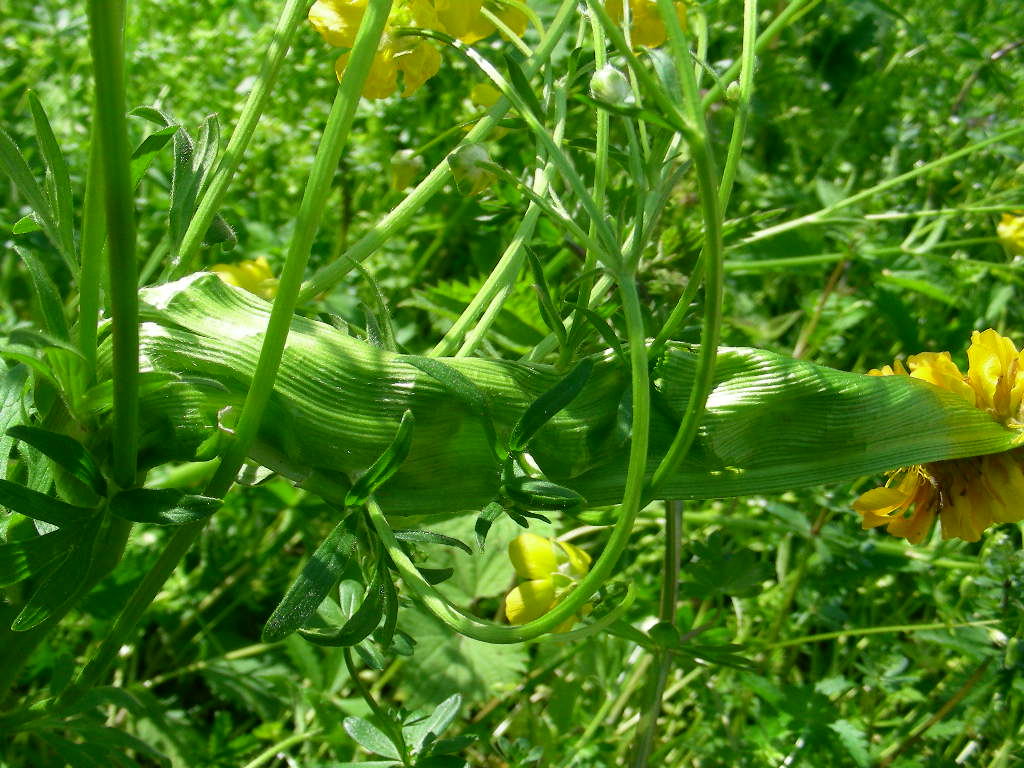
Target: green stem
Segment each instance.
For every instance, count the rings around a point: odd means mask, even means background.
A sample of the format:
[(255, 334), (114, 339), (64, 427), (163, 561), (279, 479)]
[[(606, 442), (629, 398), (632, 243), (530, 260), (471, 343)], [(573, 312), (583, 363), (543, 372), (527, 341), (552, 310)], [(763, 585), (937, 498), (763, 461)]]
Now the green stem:
[(723, 213), (727, 210), (730, 197), (742, 152), (752, 97), (755, 65), (755, 50), (757, 30), (757, 0), (744, 0), (744, 18), (739, 94), (730, 142), (724, 166), (719, 193), (719, 203)]
[(225, 151), (216, 168), (184, 235), (178, 252), (175, 256), (171, 276), (176, 277), (191, 271), (194, 259), (232, 181), (265, 108), (295, 34), (305, 16), (309, 3), (305, 0), (286, 0), (272, 38), (263, 58), (263, 65), (243, 108)]
[[(659, 618), (662, 623), (674, 625), (679, 592), (680, 563), (682, 554), (682, 524), (683, 504), (680, 500), (666, 501), (665, 542), (663, 565), (663, 578), (659, 606)], [(666, 685), (673, 657), (671, 653), (663, 649), (656, 652), (648, 685), (646, 699), (636, 731), (637, 735), (632, 764), (635, 768), (646, 768), (657, 734), (657, 724)]]
[[(320, 268), (303, 286), (298, 298), (299, 303), (305, 303), (343, 279), (353, 268), (352, 263), (363, 261), (376, 251), (395, 234), (405, 229), (415, 214), (438, 192), (448, 183), (450, 176), (449, 166), (446, 158), (435, 167), (419, 185), (394, 209), (345, 253), (346, 257)], [(525, 69), (527, 77), (534, 75), (549, 58), (556, 47), (562, 42), (565, 31), (575, 14), (576, 6), (574, 0), (563, 0), (551, 24)], [(484, 141), (510, 108), (510, 101), (503, 96), (464, 138), (458, 146), (462, 147)]]
[(299, 295), (302, 278), (342, 151), (347, 141), (358, 103), (391, 8), (391, 0), (377, 0), (367, 6), (345, 71), (319, 146), (297, 217), (295, 231), (291, 241), (251, 386), (241, 411), (235, 433), (207, 490), (210, 495), (222, 497), (231, 486), (257, 433), (263, 413), (270, 398)]
[[(79, 351), (87, 362), (85, 387), (95, 382), (97, 348), (97, 329), (100, 311), (100, 290), (102, 267), (102, 252), (105, 239), (105, 231), (103, 215), (102, 153), (98, 135), (93, 135), (90, 142), (90, 152), (82, 217), (80, 251), (78, 340)], [(97, 122), (94, 112), (93, 123)]]
[(362, 681), (355, 666), (350, 647), (343, 647), (343, 655), (348, 673), (353, 684), (360, 696), (366, 703), (382, 728), (386, 730), (389, 737), (393, 743), (399, 750), (403, 759), (403, 763), (408, 764), (408, 751), (401, 728), (388, 715), (380, 706), (370, 691)]
[(276, 759), (285, 750), (296, 744), (311, 740), (322, 733), (322, 729), (315, 728), (308, 731), (294, 734), (274, 744), (263, 751), (252, 760), (244, 765), (243, 768), (258, 768)]
[(113, 472), (115, 482), (122, 487), (132, 487), (136, 481), (136, 458), (138, 438), (138, 401), (139, 351), (137, 273), (135, 254), (135, 230), (125, 103), (124, 58), (124, 0), (88, 0), (90, 42), (96, 86), (96, 130), (101, 151), (103, 184), (108, 235), (108, 253), (111, 290), (113, 409)]
[(696, 170), (705, 231), (704, 243), (705, 265), (705, 310), (696, 372), (691, 394), (670, 447), (653, 473), (648, 491), (648, 499), (656, 495), (658, 487), (671, 476), (688, 451), (697, 433), (697, 429), (713, 384), (714, 371), (721, 326), (724, 275), (723, 270), (724, 253), (722, 211), (716, 179), (715, 164), (693, 68), (690, 64), (689, 47), (674, 10), (672, 0), (658, 0), (659, 11), (668, 33), (668, 39), (688, 110), (688, 120), (694, 131), (683, 135), (689, 143)]
[(977, 621), (954, 623), (907, 624), (836, 631), (804, 636), (765, 644), (751, 643), (751, 647), (764, 651), (818, 642), (824, 642), (849, 637), (858, 637), (879, 634), (888, 634), (921, 631), (947, 630), (962, 627), (974, 627), (1001, 624), (1005, 620), (1000, 618)]

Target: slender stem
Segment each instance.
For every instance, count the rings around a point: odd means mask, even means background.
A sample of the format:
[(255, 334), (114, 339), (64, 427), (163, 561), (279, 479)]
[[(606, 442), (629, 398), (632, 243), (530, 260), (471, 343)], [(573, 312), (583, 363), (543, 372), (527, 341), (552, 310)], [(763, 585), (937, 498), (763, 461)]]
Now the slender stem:
[(920, 631), (947, 630), (962, 627), (972, 627), (993, 625), (1004, 623), (1004, 618), (977, 621), (952, 623), (904, 624), (836, 631), (804, 636), (765, 644), (751, 643), (751, 647), (761, 650), (768, 650), (801, 645), (817, 642), (824, 642), (847, 637), (856, 637), (879, 634), (887, 634)]
[(400, 751), (404, 764), (408, 758), (408, 751), (401, 728), (394, 722), (380, 706), (371, 692), (362, 681), (355, 666), (350, 646), (346, 647), (342, 651), (347, 670), (353, 684), (360, 696), (366, 703), (382, 728), (386, 730), (390, 739)]
[[(449, 182), (450, 169), (446, 159), (441, 161), (413, 191), (369, 232), (347, 250), (345, 257), (321, 268), (304, 284), (298, 298), (299, 303), (307, 302), (345, 277), (353, 269), (352, 262), (361, 262), (375, 252), (396, 233), (403, 230), (419, 210)], [(574, 0), (563, 0), (551, 24), (525, 69), (527, 77), (534, 75), (549, 58), (556, 47), (561, 43), (566, 29), (575, 15), (576, 7)], [(461, 141), (459, 148), (484, 141), (509, 110), (511, 102), (503, 96)]]
[[(662, 623), (674, 625), (678, 600), (680, 565), (682, 550), (682, 525), (683, 503), (677, 500), (666, 501), (665, 540), (663, 575), (659, 606), (659, 618)], [(657, 734), (657, 726), (662, 700), (671, 666), (673, 655), (664, 648), (655, 653), (642, 715), (637, 727), (637, 735), (632, 764), (636, 768), (646, 768)]]
[(688, 120), (694, 131), (684, 135), (690, 146), (696, 170), (705, 230), (704, 250), (705, 256), (705, 310), (696, 372), (691, 394), (675, 437), (652, 476), (647, 498), (655, 496), (659, 486), (669, 478), (688, 451), (697, 433), (697, 429), (713, 384), (714, 368), (720, 334), (723, 296), (723, 267), (724, 253), (722, 212), (716, 180), (715, 164), (693, 69), (689, 64), (689, 47), (677, 17), (671, 0), (658, 0), (659, 11), (668, 33), (668, 39), (688, 111)]
[(96, 128), (102, 158), (111, 292), (113, 408), (113, 430), (117, 438), (113, 443), (113, 479), (122, 487), (130, 487), (136, 483), (136, 459), (138, 436), (138, 403), (139, 349), (137, 275), (134, 214), (125, 105), (124, 56), (124, 0), (88, 0), (89, 30), (96, 85)]
[(755, 67), (755, 50), (757, 30), (757, 0), (744, 0), (744, 18), (739, 94), (730, 142), (724, 166), (719, 193), (719, 203), (724, 214), (727, 208), (742, 152), (742, 148), (752, 99)]
[(192, 263), (232, 181), (265, 108), (283, 62), (309, 5), (308, 0), (286, 0), (271, 41), (264, 56), (261, 70), (248, 96), (225, 151), (216, 168), (184, 235), (172, 269), (172, 276), (179, 276), (192, 270)]
[(245, 764), (242, 768), (258, 768), (271, 761), (277, 759), (278, 755), (285, 750), (296, 744), (311, 740), (322, 733), (322, 729), (315, 728), (308, 731), (294, 734), (272, 745), (264, 750), (252, 760)]
[(241, 411), (235, 433), (207, 490), (209, 494), (221, 497), (229, 489), (255, 437), (266, 406), (269, 401), (298, 299), (302, 277), (342, 151), (347, 141), (358, 103), (391, 8), (391, 0), (376, 0), (367, 6), (345, 71), (319, 146), (297, 217), (295, 232), (291, 241), (251, 386)]

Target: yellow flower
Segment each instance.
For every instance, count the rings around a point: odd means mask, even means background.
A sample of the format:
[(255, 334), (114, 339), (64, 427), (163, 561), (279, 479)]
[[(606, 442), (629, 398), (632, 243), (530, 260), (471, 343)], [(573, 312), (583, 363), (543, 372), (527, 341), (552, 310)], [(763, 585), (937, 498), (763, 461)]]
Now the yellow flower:
[[(431, 43), (412, 35), (399, 35), (396, 28), (406, 27), (436, 29), (470, 44), (495, 32), (495, 26), (482, 15), (483, 0), (399, 0), (393, 6), (362, 93), (365, 98), (378, 99), (391, 96), (398, 87), (397, 78), (399, 72), (403, 78), (402, 97), (409, 97), (440, 70), (441, 55)], [(367, 6), (367, 0), (316, 0), (309, 13), (309, 22), (326, 42), (335, 47), (351, 48)], [(512, 7), (496, 6), (493, 12), (519, 35), (526, 31), (526, 16)], [(335, 71), (340, 80), (348, 64), (349, 54), (345, 53), (336, 60)]]
[[(591, 559), (587, 553), (570, 543), (550, 540), (532, 533), (523, 533), (511, 542), (508, 549), (509, 557), (521, 582), (509, 592), (505, 599), (506, 616), (512, 624), (523, 624), (538, 618), (551, 610), (575, 585), (589, 570)], [(556, 632), (568, 631), (577, 620), (574, 616), (556, 628)]]
[[(900, 469), (891, 473), (885, 486), (867, 491), (854, 502), (854, 509), (862, 515), (862, 527), (866, 529), (886, 525), (890, 534), (918, 543), (926, 536), (938, 514), (944, 539), (957, 537), (967, 541), (978, 541), (983, 531), (994, 523), (1017, 522), (1024, 518), (1024, 447), (1002, 453), (942, 461)], [(969, 365), (967, 376), (963, 375), (948, 353), (926, 353), (910, 356), (905, 367), (897, 361), (894, 366), (870, 371), (871, 375), (908, 375), (955, 393), (1011, 429), (1024, 429), (1024, 351), (1019, 352), (1013, 342), (991, 329), (982, 332), (974, 331), (967, 354)]]
[[(666, 31), (657, 8), (655, 0), (629, 0), (630, 18), (630, 40), (634, 47), (644, 46), (653, 48), (661, 45), (666, 40)], [(621, 24), (624, 17), (623, 0), (605, 0), (605, 8), (609, 15), (617, 24)], [(675, 3), (676, 14), (681, 25), (685, 30), (687, 23), (686, 6), (682, 3)]]
[(1000, 241), (1011, 255), (1024, 255), (1024, 215), (1016, 215), (1004, 213), (997, 227), (997, 235)]
[(278, 281), (274, 276), (265, 257), (261, 256), (256, 259), (243, 261), (236, 264), (217, 264), (211, 267), (210, 271), (218, 275), (223, 281), (266, 299), (270, 299), (274, 297), (277, 291)]

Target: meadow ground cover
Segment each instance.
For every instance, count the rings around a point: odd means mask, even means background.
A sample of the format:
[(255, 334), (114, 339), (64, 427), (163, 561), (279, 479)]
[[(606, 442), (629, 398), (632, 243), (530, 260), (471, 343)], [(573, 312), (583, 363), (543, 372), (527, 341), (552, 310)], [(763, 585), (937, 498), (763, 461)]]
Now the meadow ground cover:
[(576, 3), (461, 0), (7, 3), (0, 19), (0, 505), (0, 766), (828, 766), (1017, 765), (1024, 762), (1024, 566), (1020, 522), (1024, 514), (1024, 317), (1020, 309), (1024, 236), (1024, 28), (1012, 3), (837, 0)]

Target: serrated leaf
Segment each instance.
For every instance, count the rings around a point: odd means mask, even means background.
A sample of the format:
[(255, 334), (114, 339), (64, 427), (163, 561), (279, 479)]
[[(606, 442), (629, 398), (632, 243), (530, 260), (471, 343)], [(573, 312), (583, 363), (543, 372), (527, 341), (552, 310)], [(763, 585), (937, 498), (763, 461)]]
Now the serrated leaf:
[(400, 760), (400, 753), (398, 748), (387, 736), (384, 732), (367, 720), (357, 717), (346, 717), (343, 723), (344, 729), (355, 742), (369, 752), (386, 757)]
[(358, 538), (348, 530), (344, 522), (338, 524), (316, 550), (268, 620), (262, 632), (262, 642), (269, 643), (280, 641), (306, 623), (323, 600), (338, 583), (349, 561), (358, 548)]
[(109, 506), (112, 513), (120, 517), (133, 522), (163, 525), (182, 525), (206, 519), (215, 513), (224, 502), (220, 499), (199, 495), (191, 495), (175, 489), (156, 489), (138, 488), (120, 492), (111, 498)]
[(16, 439), (29, 444), (45, 455), (71, 475), (102, 497), (106, 494), (106, 482), (93, 455), (86, 447), (70, 436), (30, 426), (21, 425), (8, 429), (7, 434)]
[(861, 768), (867, 768), (871, 763), (867, 737), (864, 729), (845, 719), (841, 719), (829, 724), (829, 728), (834, 731), (852, 759)]
[(69, 504), (46, 494), (6, 480), (0, 480), (0, 504), (33, 519), (43, 521), (62, 528), (75, 526), (84, 523), (97, 513), (97, 509)]
[(509, 438), (509, 451), (524, 451), (531, 438), (556, 414), (572, 402), (585, 385), (593, 368), (593, 360), (586, 358), (576, 365), (566, 376), (536, 399), (529, 407), (513, 428)]
[(361, 506), (381, 486), (396, 473), (410, 450), (413, 428), (415, 420), (411, 411), (406, 410), (403, 414), (399, 427), (393, 440), (384, 452), (356, 482), (346, 497), (346, 506)]

